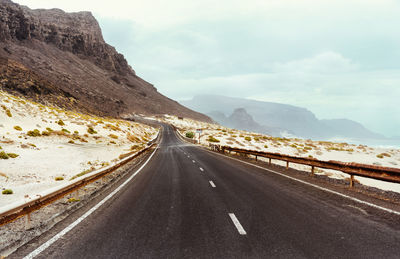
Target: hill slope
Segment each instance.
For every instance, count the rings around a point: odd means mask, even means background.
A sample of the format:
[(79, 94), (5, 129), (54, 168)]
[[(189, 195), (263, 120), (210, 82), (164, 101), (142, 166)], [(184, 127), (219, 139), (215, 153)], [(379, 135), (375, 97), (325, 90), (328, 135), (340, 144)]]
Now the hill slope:
[(73, 103), (78, 109), (97, 114), (115, 116), (132, 113), (154, 114), (167, 113), (209, 121), (207, 116), (195, 112), (160, 94), (154, 86), (138, 77), (122, 55), (104, 41), (101, 30), (97, 21), (90, 12), (66, 13), (60, 9), (42, 10), (32, 10), (14, 3), (8, 0), (0, 0), (0, 68), (4, 72), (0, 83), (3, 89), (14, 94), (24, 95), (37, 101), (46, 102), (55, 102), (59, 105), (66, 106), (71, 105), (66, 100)]

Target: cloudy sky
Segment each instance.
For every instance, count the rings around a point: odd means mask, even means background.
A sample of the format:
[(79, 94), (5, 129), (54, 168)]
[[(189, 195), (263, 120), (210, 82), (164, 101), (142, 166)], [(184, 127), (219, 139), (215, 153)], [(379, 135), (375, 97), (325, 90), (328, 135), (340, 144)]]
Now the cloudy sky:
[(16, 0), (21, 4), (34, 8), (60, 8), (66, 11), (89, 10), (98, 19), (106, 41), (123, 53), (138, 75), (155, 85), (160, 92), (176, 100), (188, 99), (197, 94), (217, 94), (291, 104), (308, 108), (320, 118), (348, 118), (361, 122), (370, 129), (388, 136), (400, 135), (400, 0), (221, 0), (217, 1), (157, 0), (148, 1), (138, 0), (123, 1), (61, 0)]

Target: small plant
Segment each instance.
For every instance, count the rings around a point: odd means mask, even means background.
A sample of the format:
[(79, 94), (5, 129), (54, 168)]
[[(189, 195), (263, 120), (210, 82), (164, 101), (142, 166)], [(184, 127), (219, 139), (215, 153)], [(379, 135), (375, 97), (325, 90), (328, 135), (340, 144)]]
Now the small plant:
[(1, 151), (0, 154), (0, 159), (9, 159), (9, 156), (7, 155), (8, 154), (3, 151)]
[(11, 158), (15, 158), (19, 156), (18, 154), (12, 153), (7, 153), (7, 155)]
[(261, 140), (257, 137), (254, 137), (255, 142), (256, 141), (257, 141)]
[(64, 128), (61, 130), (66, 133), (70, 133), (70, 131)]
[(66, 124), (63, 122), (64, 121), (60, 119), (60, 120), (56, 122), (58, 125), (63, 126)]
[(186, 132), (185, 136), (188, 138), (193, 138), (194, 137), (194, 133), (192, 132)]
[(41, 135), (44, 136), (50, 136), (50, 132), (48, 131), (42, 131)]
[(87, 132), (90, 134), (95, 134), (98, 132), (96, 131), (92, 128), (94, 127), (88, 126)]
[(76, 130), (75, 129), (74, 134), (78, 135), (80, 133)]
[(14, 126), (14, 129), (18, 131), (22, 131), (22, 128), (19, 126)]
[(208, 136), (210, 137), (206, 140), (210, 142), (218, 143), (221, 141), (212, 136)]
[(69, 203), (77, 202), (81, 200), (79, 199), (74, 198), (70, 198), (66, 201)]
[(49, 132), (50, 132), (54, 131), (49, 127), (48, 127), (45, 129)]
[(55, 176), (55, 181), (60, 181), (64, 180), (64, 177), (60, 176), (56, 177)]
[(116, 142), (115, 141), (111, 141), (108, 143), (112, 144), (116, 144)]
[(268, 145), (264, 145), (264, 148), (268, 148)]
[(28, 136), (35, 137), (41, 136), (41, 134), (39, 130), (37, 129), (33, 129), (35, 130), (28, 131), (27, 134)]
[(68, 143), (72, 144), (76, 143), (72, 140), (69, 140)]
[(246, 141), (251, 141), (251, 137), (247, 136), (244, 138)]
[(378, 154), (377, 157), (381, 159), (383, 159), (385, 157), (391, 157), (391, 155), (387, 153), (380, 153), (382, 154)]
[(5, 195), (9, 195), (13, 194), (13, 191), (10, 189), (6, 189), (2, 191), (2, 194)]
[(113, 134), (111, 134), (107, 135), (111, 138), (116, 139), (118, 139), (118, 136)]

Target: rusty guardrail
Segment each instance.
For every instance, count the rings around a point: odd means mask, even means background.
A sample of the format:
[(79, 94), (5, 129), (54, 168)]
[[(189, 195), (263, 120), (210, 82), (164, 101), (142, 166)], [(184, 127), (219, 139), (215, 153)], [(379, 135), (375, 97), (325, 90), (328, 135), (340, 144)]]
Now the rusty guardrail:
[(340, 171), (350, 175), (350, 187), (354, 187), (354, 176), (360, 176), (395, 183), (400, 183), (400, 169), (396, 168), (362, 164), (358, 163), (334, 161), (335, 160), (324, 161), (313, 158), (298, 157), (277, 153), (263, 152), (243, 149), (228, 147), (230, 146), (223, 146), (210, 143), (209, 145), (211, 150), (224, 153), (227, 151), (242, 154), (253, 155), (257, 161), (257, 157), (264, 157), (269, 159), (269, 165), (272, 159), (286, 161), (286, 169), (289, 169), (289, 163), (301, 164), (311, 166), (311, 174), (314, 174), (315, 167), (319, 168), (330, 169)]
[(89, 174), (85, 177), (81, 179), (78, 179), (72, 183), (62, 187), (61, 188), (34, 199), (30, 201), (6, 210), (7, 211), (0, 212), (0, 226), (11, 222), (17, 219), (26, 215), (30, 220), (30, 213), (31, 213), (63, 197), (68, 194), (73, 192), (90, 183), (95, 181), (112, 172), (131, 161), (135, 158), (139, 156), (151, 148), (155, 145), (160, 136), (160, 130), (158, 136), (148, 143), (147, 147), (135, 153), (130, 156), (124, 158), (117, 163), (104, 169), (101, 169)]

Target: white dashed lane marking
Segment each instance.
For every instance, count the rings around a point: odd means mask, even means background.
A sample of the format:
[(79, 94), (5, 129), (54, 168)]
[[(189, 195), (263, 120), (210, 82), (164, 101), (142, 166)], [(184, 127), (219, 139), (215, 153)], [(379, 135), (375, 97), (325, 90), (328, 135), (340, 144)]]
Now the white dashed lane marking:
[(214, 188), (217, 186), (212, 182), (214, 181), (209, 181), (210, 185)]
[(202, 167), (198, 168), (201, 169), (199, 170), (203, 172), (204, 170)]
[(195, 163), (195, 160), (192, 160), (193, 163)]
[(240, 235), (245, 235), (247, 234), (243, 227), (242, 226), (239, 221), (236, 217), (234, 213), (229, 213), (229, 215), (231, 219), (238, 231)]

